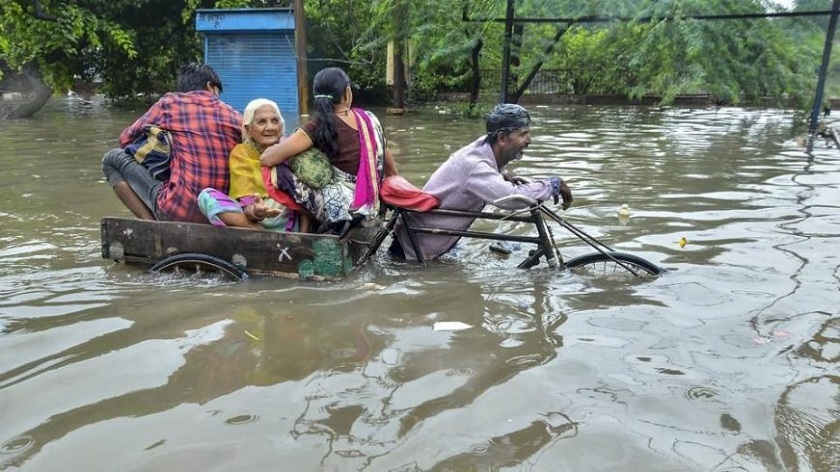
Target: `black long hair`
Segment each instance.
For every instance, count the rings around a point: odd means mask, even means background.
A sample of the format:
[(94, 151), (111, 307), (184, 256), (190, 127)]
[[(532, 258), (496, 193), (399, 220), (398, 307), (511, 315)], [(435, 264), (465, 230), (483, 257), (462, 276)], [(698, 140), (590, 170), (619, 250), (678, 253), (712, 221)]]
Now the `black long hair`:
[(216, 71), (210, 65), (195, 63), (191, 63), (181, 67), (178, 73), (177, 86), (177, 92), (183, 92), (198, 91), (205, 90), (208, 82), (212, 85), (218, 87), (220, 94), (222, 91), (222, 83)]
[(314, 144), (330, 157), (336, 157), (338, 153), (337, 125), (334, 113), (335, 105), (341, 101), (346, 89), (350, 84), (349, 76), (341, 68), (331, 67), (322, 70), (317, 73), (313, 80), (314, 106), (314, 118), (316, 125)]

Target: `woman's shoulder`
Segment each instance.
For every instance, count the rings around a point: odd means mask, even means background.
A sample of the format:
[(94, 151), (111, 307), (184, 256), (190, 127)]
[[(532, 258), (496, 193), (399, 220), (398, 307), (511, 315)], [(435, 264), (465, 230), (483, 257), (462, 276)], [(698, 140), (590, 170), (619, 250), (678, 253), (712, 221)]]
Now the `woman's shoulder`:
[(368, 110), (364, 109), (358, 109), (362, 112), (370, 119), (373, 123), (378, 124), (380, 123), (378, 117), (372, 112)]
[(312, 136), (316, 131), (319, 123), (315, 119), (311, 119), (306, 122), (300, 125), (298, 128), (306, 133), (307, 135)]

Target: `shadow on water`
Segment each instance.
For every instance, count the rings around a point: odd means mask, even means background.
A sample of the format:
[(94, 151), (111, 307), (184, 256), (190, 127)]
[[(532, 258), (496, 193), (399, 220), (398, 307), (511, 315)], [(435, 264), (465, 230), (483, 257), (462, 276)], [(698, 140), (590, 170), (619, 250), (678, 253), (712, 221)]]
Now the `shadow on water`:
[[(101, 177), (99, 159), (138, 112), (63, 102), (31, 121), (4, 123), (0, 131), (0, 197), (11, 204), (0, 211), (0, 407), (4, 421), (0, 445), (0, 470), (260, 470), (279, 467), (294, 470), (838, 470), (838, 358), (840, 339), (836, 307), (839, 266), (835, 248), (840, 231), (838, 149), (818, 148), (810, 157), (794, 144), (792, 113), (736, 109), (645, 109), (610, 107), (534, 108), (533, 143), (514, 169), (526, 176), (563, 175), (575, 189), (575, 205), (563, 216), (619, 251), (634, 253), (669, 269), (656, 280), (632, 281), (596, 278), (539, 267), (526, 272), (515, 268), (527, 247), (506, 257), (489, 251), (487, 241), (462, 241), (457, 255), (420, 267), (380, 255), (340, 282), (306, 282), (257, 278), (241, 283), (154, 276), (100, 259), (99, 218), (126, 214)], [(381, 117), (403, 176), (421, 185), (448, 154), (481, 133), (482, 123), (449, 115)], [(557, 228), (555, 235), (566, 259), (592, 250)], [(504, 221), (490, 229), (517, 235), (527, 230)], [(434, 329), (442, 322), (459, 322), (464, 329)], [(631, 215), (617, 216), (624, 203)]]

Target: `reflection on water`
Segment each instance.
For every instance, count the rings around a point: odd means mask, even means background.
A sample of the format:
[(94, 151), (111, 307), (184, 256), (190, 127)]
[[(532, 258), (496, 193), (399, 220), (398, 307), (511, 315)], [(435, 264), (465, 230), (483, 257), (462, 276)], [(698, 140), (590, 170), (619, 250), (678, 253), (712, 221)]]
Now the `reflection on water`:
[[(528, 247), (505, 257), (489, 251), (487, 241), (462, 241), (458, 256), (420, 267), (381, 255), (342, 282), (318, 283), (256, 278), (242, 283), (154, 276), (100, 259), (99, 218), (126, 214), (101, 177), (98, 160), (137, 113), (61, 102), (31, 121), (3, 123), (0, 129), (0, 196), (7, 204), (0, 213), (0, 469), (9, 470), (522, 470), (840, 470), (840, 403), (837, 240), (840, 235), (840, 151), (820, 145), (810, 157), (792, 143), (797, 131), (792, 113), (736, 109), (534, 108), (533, 143), (515, 169), (526, 176), (562, 175), (575, 191), (575, 206), (564, 214), (572, 223), (618, 250), (640, 255), (669, 269), (654, 281), (611, 280), (536, 268), (528, 272), (515, 269)], [(449, 116), (382, 117), (402, 174), (421, 185), (444, 157), (482, 132), (481, 122)], [(591, 250), (556, 227), (564, 256), (573, 257)], [(437, 321), (458, 321), (472, 327), (461, 331), (433, 331)], [(517, 235), (528, 230), (503, 221), (495, 229)], [(630, 217), (618, 218), (621, 205), (628, 205)]]

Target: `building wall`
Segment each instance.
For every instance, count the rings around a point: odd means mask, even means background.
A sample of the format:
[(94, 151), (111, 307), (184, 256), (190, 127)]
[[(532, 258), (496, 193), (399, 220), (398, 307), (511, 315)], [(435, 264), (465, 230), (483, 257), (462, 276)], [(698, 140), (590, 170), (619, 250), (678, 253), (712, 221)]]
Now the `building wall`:
[(205, 35), (205, 62), (219, 72), (223, 85), (222, 100), (242, 112), (249, 101), (256, 98), (266, 98), (277, 102), (287, 124), (297, 123), (299, 108), (299, 90), (295, 41), (294, 10), (286, 8), (264, 9), (223, 9), (197, 10), (196, 29)]
[(250, 100), (257, 98), (267, 98), (276, 101), (284, 115), (297, 115), (298, 107), (297, 68), (294, 52), (294, 31), (245, 34), (218, 34), (208, 35), (206, 43), (206, 63), (212, 66), (221, 76), (224, 88), (221, 98), (241, 112)]

